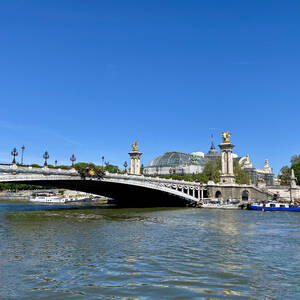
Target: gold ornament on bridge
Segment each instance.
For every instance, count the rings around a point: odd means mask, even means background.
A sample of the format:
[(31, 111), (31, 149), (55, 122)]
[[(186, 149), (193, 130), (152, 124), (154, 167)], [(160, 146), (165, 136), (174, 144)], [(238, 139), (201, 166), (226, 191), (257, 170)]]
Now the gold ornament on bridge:
[(94, 176), (95, 175), (95, 171), (92, 169), (91, 168), (88, 172), (88, 173), (90, 176)]
[(231, 135), (229, 131), (228, 130), (226, 134), (226, 132), (222, 132), (223, 142), (224, 143), (230, 143), (229, 138)]
[(138, 141), (135, 141), (132, 145), (132, 151), (138, 151)]

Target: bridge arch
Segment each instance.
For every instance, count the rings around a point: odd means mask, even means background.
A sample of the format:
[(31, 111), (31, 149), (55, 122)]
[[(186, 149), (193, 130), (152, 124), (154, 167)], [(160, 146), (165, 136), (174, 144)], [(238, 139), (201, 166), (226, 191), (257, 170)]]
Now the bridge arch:
[(118, 200), (121, 206), (132, 206), (136, 207), (140, 206), (144, 207), (149, 206), (178, 206), (195, 205), (200, 199), (199, 189), (200, 189), (199, 183), (178, 181), (169, 179), (156, 178), (123, 174), (116, 174), (106, 173), (103, 178), (89, 177), (83, 179), (75, 169), (68, 170), (56, 169), (52, 169), (45, 167), (41, 168), (12, 165), (0, 165), (0, 182), (22, 183), (27, 184), (38, 185), (48, 187), (68, 189), (86, 192), (106, 196)]
[(249, 196), (250, 194), (248, 190), (243, 190), (241, 195), (242, 201), (248, 201), (249, 200)]
[(215, 196), (215, 198), (222, 198), (222, 194), (221, 191), (217, 190), (219, 191), (216, 191)]
[(183, 207), (192, 202), (187, 199), (185, 195), (179, 196), (163, 190), (155, 189), (149, 187), (135, 186), (126, 184), (96, 180), (65, 180), (61, 181), (57, 180), (58, 181), (31, 181), (30, 184), (48, 187), (53, 187), (61, 189), (65, 189), (76, 190), (108, 197), (116, 200), (119, 206), (128, 207)]

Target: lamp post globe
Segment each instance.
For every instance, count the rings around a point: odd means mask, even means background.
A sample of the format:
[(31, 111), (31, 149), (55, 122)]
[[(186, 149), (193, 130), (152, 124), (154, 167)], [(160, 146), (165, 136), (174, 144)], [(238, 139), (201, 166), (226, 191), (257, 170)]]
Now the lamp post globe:
[(74, 167), (74, 163), (76, 160), (76, 158), (74, 154), (72, 154), (72, 157), (71, 155), (70, 159), (72, 163), (72, 167)]
[(128, 165), (126, 160), (123, 165), (125, 170), (126, 173), (127, 171), (127, 169)]
[(11, 153), (11, 154), (13, 157), (13, 159), (12, 164), (16, 164), (16, 162), (15, 157), (18, 156), (18, 153), (16, 148), (14, 148)]
[(43, 155), (44, 161), (45, 159), (44, 166), (47, 166), (47, 161), (49, 158), (50, 157), (47, 151), (45, 151), (45, 153)]

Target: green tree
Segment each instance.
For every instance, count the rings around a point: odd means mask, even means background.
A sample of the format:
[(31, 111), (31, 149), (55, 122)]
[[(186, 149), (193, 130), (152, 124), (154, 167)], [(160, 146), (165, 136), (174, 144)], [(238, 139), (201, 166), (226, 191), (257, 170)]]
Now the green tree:
[(283, 166), (280, 171), (278, 177), (280, 179), (281, 185), (288, 185), (290, 184), (291, 172), (291, 168), (290, 168), (287, 166)]
[(207, 183), (209, 179), (208, 176), (202, 173), (198, 174), (193, 175), (193, 179), (194, 179), (193, 181), (205, 183)]
[(104, 169), (110, 173), (118, 173), (119, 171), (119, 170), (118, 166), (110, 164), (111, 163), (106, 163)]
[(292, 166), (294, 164), (300, 163), (300, 155), (295, 155), (291, 157), (291, 162)]
[(234, 160), (233, 163), (235, 179), (236, 179), (236, 183), (241, 184), (249, 184), (249, 176), (246, 172), (242, 170), (240, 165), (238, 161), (236, 160)]
[(9, 183), (0, 183), (0, 191), (4, 191), (8, 190), (12, 191), (25, 190), (42, 189), (44, 187), (40, 186), (27, 184)]
[(77, 163), (74, 165), (74, 168), (78, 171), (83, 169), (89, 166), (89, 163), (81, 162)]
[(281, 185), (289, 185), (291, 180), (291, 173), (293, 168), (295, 175), (295, 176), (297, 180), (297, 184), (300, 185), (300, 155), (293, 155), (291, 158), (290, 163), (291, 161), (291, 167), (287, 166), (283, 166), (280, 171), (278, 177), (280, 179), (281, 183)]
[[(220, 182), (221, 165), (221, 161), (219, 158), (218, 160), (214, 160), (210, 161), (206, 164), (204, 168), (203, 175), (207, 176), (210, 180), (214, 181), (215, 183)], [(238, 161), (237, 160), (233, 160), (234, 173), (235, 177), (236, 183), (241, 184), (249, 184), (249, 177), (247, 173), (243, 170), (241, 168)]]
[(212, 160), (207, 162), (204, 168), (203, 173), (208, 179), (213, 181), (216, 183), (220, 181), (221, 162), (221, 159), (217, 159), (219, 160)]

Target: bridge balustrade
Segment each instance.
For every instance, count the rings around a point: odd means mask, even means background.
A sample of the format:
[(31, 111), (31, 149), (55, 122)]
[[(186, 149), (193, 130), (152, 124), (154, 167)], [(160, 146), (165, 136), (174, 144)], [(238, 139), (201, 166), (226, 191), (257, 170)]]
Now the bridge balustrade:
[[(158, 190), (184, 198), (190, 201), (196, 201), (200, 200), (200, 190), (203, 196), (203, 191), (204, 185), (200, 186), (199, 182), (186, 182), (182, 180), (177, 180), (161, 178), (149, 177), (124, 174), (113, 174), (106, 172), (103, 179), (89, 178), (90, 180), (97, 181), (103, 181), (128, 184)], [(0, 165), (0, 181), (20, 181), (43, 180), (83, 180), (75, 169), (66, 170), (60, 169), (54, 169), (46, 167), (19, 166), (12, 164), (14, 165)]]
[(59, 169), (55, 169), (44, 167), (39, 168), (37, 167), (27, 166), (7, 165), (0, 165), (0, 174), (4, 173), (5, 174), (9, 173), (14, 174), (20, 173), (35, 174), (41, 174), (62, 175), (78, 175), (78, 172), (74, 169), (66, 170), (58, 168)]

